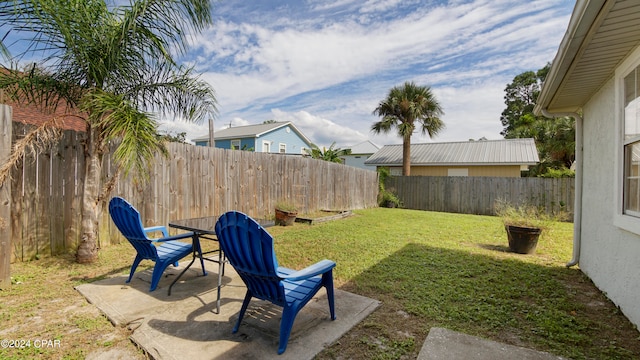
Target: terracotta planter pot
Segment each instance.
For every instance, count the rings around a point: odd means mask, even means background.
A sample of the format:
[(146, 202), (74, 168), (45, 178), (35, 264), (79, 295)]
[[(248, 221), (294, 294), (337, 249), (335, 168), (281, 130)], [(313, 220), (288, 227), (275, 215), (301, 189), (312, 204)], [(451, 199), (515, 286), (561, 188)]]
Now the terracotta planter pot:
[(277, 209), (275, 209), (276, 220), (275, 221), (276, 225), (286, 226), (290, 226), (294, 223), (297, 216), (297, 212), (289, 212)]
[(541, 228), (536, 228), (522, 227), (510, 225), (505, 225), (505, 229), (508, 237), (509, 247), (513, 252), (521, 254), (534, 254), (541, 231)]

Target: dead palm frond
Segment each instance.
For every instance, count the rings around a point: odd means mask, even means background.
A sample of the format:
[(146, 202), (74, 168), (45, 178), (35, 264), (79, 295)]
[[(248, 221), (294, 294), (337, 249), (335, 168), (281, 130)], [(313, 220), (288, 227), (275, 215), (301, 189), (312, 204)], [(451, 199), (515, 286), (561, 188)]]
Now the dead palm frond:
[(0, 186), (10, 177), (12, 169), (17, 168), (19, 164), (26, 155), (32, 155), (34, 159), (38, 154), (50, 149), (51, 145), (58, 141), (62, 134), (61, 126), (62, 122), (59, 117), (54, 117), (29, 132), (22, 138), (16, 141), (13, 147), (10, 155), (6, 162), (4, 162), (0, 168)]

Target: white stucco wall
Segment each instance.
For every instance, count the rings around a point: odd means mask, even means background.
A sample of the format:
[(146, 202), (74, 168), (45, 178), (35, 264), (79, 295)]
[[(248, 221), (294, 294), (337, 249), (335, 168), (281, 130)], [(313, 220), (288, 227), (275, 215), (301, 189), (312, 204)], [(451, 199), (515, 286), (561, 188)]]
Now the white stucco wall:
[(622, 311), (635, 325), (640, 326), (640, 265), (640, 236), (624, 230), (614, 225), (614, 215), (616, 214), (615, 193), (617, 178), (616, 174), (617, 140), (615, 117), (616, 108), (614, 79), (612, 77), (584, 107), (584, 171), (582, 213), (582, 245), (579, 265), (581, 269)]

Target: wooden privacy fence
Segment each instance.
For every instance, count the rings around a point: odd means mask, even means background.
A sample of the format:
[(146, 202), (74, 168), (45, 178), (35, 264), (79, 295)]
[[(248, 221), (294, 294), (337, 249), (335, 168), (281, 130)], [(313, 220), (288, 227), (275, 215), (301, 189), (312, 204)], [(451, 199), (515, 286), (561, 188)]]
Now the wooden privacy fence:
[(385, 183), (386, 189), (395, 193), (402, 202), (405, 208), (443, 212), (485, 215), (495, 215), (494, 208), (495, 202), (500, 200), (513, 204), (529, 204), (543, 208), (550, 214), (563, 210), (572, 216), (574, 203), (574, 178), (518, 178), (496, 177), (442, 177), (420, 176), (393, 176), (387, 178)]
[[(11, 211), (11, 185), (10, 181), (6, 181), (0, 184), (0, 290), (8, 289), (10, 286), (10, 265), (12, 257), (11, 238), (11, 228), (9, 222)], [(11, 107), (0, 104), (0, 166), (9, 158), (12, 142), (12, 130), (11, 121), (7, 120), (11, 118)]]
[[(150, 177), (145, 183), (140, 176), (132, 174), (126, 178), (122, 177), (112, 192), (106, 195), (107, 200), (116, 195), (126, 197), (140, 212), (145, 226), (165, 224), (172, 220), (191, 217), (215, 216), (229, 210), (238, 210), (254, 217), (273, 217), (275, 204), (280, 201), (287, 201), (296, 205), (301, 212), (323, 209), (356, 209), (377, 206), (378, 181), (376, 172), (298, 156), (218, 149), (171, 142), (168, 146), (169, 157), (157, 156), (150, 165)], [(80, 212), (84, 171), (83, 142), (85, 134), (66, 131), (56, 147), (33, 158), (26, 158), (20, 167), (13, 172), (11, 183), (11, 210), (10, 214), (12, 251), (11, 261), (24, 261), (38, 256), (75, 251), (80, 239)], [(120, 242), (122, 238), (110, 221), (105, 202), (100, 223), (99, 246)], [(23, 124), (13, 122), (13, 141), (28, 130)], [(107, 156), (103, 166), (103, 179), (114, 173), (114, 167)], [(0, 129), (3, 121), (0, 115)]]

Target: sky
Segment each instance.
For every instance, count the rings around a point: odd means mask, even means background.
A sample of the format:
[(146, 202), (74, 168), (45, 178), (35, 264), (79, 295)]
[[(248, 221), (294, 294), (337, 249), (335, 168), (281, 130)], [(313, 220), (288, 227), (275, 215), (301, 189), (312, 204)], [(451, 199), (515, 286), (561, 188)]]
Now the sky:
[[(463, 141), (485, 137), (490, 140), (502, 138), (500, 116), (505, 107), (504, 90), (515, 76), (525, 71), (536, 71), (552, 61), (568, 25), (575, 0), (264, 0), (255, 1), (212, 0), (214, 24), (200, 33), (190, 35), (189, 50), (178, 57), (179, 62), (193, 68), (200, 78), (210, 83), (216, 92), (219, 112), (214, 120), (214, 130), (261, 123), (267, 120), (290, 121), (313, 143), (321, 147), (335, 143), (336, 147), (344, 148), (369, 140), (380, 146), (403, 142), (395, 130), (387, 134), (371, 133), (371, 126), (381, 119), (372, 112), (386, 98), (390, 89), (410, 81), (417, 85), (430, 87), (444, 112), (441, 118), (446, 127), (431, 139), (417, 130), (412, 137), (412, 143)], [(174, 134), (185, 132), (188, 140), (208, 136), (208, 123), (197, 124), (176, 120), (161, 120), (160, 130)], [(118, 5), (129, 1), (115, 0)]]
[[(368, 140), (380, 146), (402, 143), (396, 132), (376, 135), (369, 129), (380, 119), (372, 113), (393, 87), (410, 80), (421, 86), (429, 86), (444, 110), (445, 129), (432, 138), (417, 132), (412, 136), (412, 143), (463, 141), (482, 138), (502, 139), (500, 117), (504, 107), (504, 88), (520, 73), (541, 68), (554, 59), (576, 1), (560, 0), (266, 0), (257, 1), (213, 0), (214, 25), (192, 39), (189, 52), (179, 59), (182, 63), (193, 67), (216, 90), (219, 112), (214, 121), (214, 129), (262, 123), (267, 120), (290, 121), (316, 145), (344, 148)], [(162, 130), (177, 133), (185, 131), (188, 139), (208, 136), (208, 126), (172, 121), (161, 125)]]

